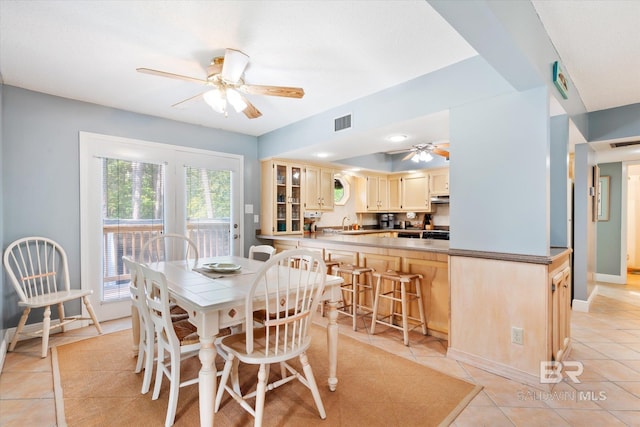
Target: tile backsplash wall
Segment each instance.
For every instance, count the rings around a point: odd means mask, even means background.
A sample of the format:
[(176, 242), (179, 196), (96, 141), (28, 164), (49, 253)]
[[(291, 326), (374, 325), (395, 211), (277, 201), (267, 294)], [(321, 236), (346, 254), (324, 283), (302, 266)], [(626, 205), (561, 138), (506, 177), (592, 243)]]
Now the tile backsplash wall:
[[(321, 218), (316, 223), (317, 228), (337, 227), (341, 227), (343, 218), (349, 217), (349, 223), (353, 224), (357, 222), (360, 226), (377, 226), (378, 222), (377, 213), (366, 213), (356, 214), (355, 203), (356, 198), (353, 193), (354, 189), (353, 183), (349, 176), (343, 176), (349, 181), (352, 193), (345, 205), (335, 205), (333, 211), (322, 212)], [(432, 213), (432, 221), (435, 226), (449, 226), (449, 204), (438, 204), (432, 206), (436, 212)], [(410, 220), (406, 219), (406, 213), (395, 213), (395, 222), (404, 221), (409, 221), (417, 227), (421, 226), (424, 218), (424, 213), (416, 212), (415, 218)]]
[(433, 223), (437, 226), (450, 226), (449, 217), (449, 204), (437, 204), (435, 208), (435, 212), (432, 216)]

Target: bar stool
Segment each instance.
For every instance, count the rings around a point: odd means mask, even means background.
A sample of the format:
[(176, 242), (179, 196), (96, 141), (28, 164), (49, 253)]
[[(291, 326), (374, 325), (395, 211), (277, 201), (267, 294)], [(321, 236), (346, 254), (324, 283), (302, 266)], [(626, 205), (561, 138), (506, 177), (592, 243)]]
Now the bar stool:
[[(371, 330), (371, 334), (375, 334), (375, 326), (378, 323), (404, 331), (403, 332), (404, 345), (409, 345), (409, 321), (416, 323), (413, 327), (421, 326), (423, 334), (427, 335), (426, 323), (424, 309), (422, 304), (421, 281), (423, 276), (419, 274), (391, 271), (385, 272), (374, 272), (373, 275), (377, 278), (376, 289), (372, 318)], [(390, 314), (382, 317), (378, 319), (378, 311), (381, 298), (390, 301), (391, 307)], [(419, 315), (419, 319), (408, 315), (409, 307), (409, 303), (414, 300), (418, 300)], [(392, 285), (390, 290), (386, 292), (382, 292), (382, 280), (390, 281)], [(400, 316), (402, 320), (401, 327), (393, 321)], [(411, 289), (413, 283), (415, 289)]]
[[(341, 287), (343, 298), (343, 305), (338, 310), (338, 312), (352, 317), (353, 330), (357, 332), (357, 321), (358, 309), (365, 310), (372, 313), (372, 308), (368, 307), (362, 303), (362, 294), (369, 293), (373, 302), (374, 295), (373, 290), (373, 276), (372, 278), (373, 269), (365, 267), (360, 267), (349, 264), (342, 264), (332, 266), (332, 274), (338, 276), (343, 277), (344, 281)], [(364, 277), (364, 283), (361, 283), (360, 277)]]
[[(333, 261), (325, 259), (324, 261), (327, 269), (327, 275), (332, 274), (332, 270), (333, 266), (341, 265), (339, 261)], [(320, 314), (323, 318), (324, 316), (324, 311), (325, 305), (328, 301), (321, 301), (319, 305)]]

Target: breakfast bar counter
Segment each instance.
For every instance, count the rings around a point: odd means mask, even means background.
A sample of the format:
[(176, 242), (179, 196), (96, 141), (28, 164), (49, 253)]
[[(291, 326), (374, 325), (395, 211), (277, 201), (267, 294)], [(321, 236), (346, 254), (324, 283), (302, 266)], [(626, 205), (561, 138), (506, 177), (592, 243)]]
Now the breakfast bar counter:
[(322, 232), (300, 235), (284, 235), (280, 236), (268, 235), (258, 235), (258, 239), (266, 239), (281, 242), (325, 242), (329, 244), (366, 247), (370, 247), (414, 251), (425, 251), (446, 254), (449, 252), (449, 241), (445, 240), (400, 238), (394, 237), (381, 237), (374, 232), (380, 233), (380, 229), (373, 232), (365, 232), (357, 233), (353, 232), (337, 233), (322, 233)]
[[(418, 273), (422, 275), (422, 302), (426, 316), (428, 333), (442, 339), (448, 338), (450, 316), (449, 299), (449, 241), (443, 240), (388, 237), (380, 237), (381, 234), (349, 232), (343, 233), (339, 232), (333, 233), (320, 232), (301, 235), (257, 235), (259, 239), (269, 240), (278, 251), (299, 248), (321, 251), (326, 261), (334, 261), (366, 267), (382, 272), (390, 270)], [(419, 312), (417, 302), (413, 300), (410, 310), (410, 315), (416, 317)], [(372, 301), (366, 301), (370, 307)], [(383, 309), (380, 314), (386, 314)]]

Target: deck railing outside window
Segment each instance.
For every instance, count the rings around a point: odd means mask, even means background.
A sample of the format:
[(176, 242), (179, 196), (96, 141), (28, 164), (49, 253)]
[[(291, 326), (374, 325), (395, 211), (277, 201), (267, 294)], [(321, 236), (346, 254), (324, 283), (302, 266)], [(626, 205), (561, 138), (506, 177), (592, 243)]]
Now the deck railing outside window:
[[(125, 270), (122, 261), (122, 256), (128, 256), (137, 260), (144, 245), (152, 238), (163, 233), (164, 227), (162, 223), (143, 223), (134, 220), (128, 221), (119, 220), (118, 224), (103, 224), (103, 301), (107, 302), (129, 298), (128, 286), (130, 278), (129, 272)], [(200, 221), (187, 224), (187, 235), (196, 243), (200, 258), (217, 256), (230, 255), (230, 221)]]

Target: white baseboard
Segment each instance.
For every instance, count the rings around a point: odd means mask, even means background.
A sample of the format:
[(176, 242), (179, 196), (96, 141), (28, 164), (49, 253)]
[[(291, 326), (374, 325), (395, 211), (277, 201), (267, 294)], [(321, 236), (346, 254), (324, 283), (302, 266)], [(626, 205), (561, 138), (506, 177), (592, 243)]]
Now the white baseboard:
[(578, 312), (588, 312), (593, 299), (597, 296), (598, 292), (598, 286), (596, 285), (586, 301), (584, 300), (573, 299), (572, 304), (572, 310)]
[(611, 275), (605, 274), (595, 273), (595, 280), (599, 282), (611, 283), (618, 284), (626, 284), (627, 280), (627, 278), (626, 273), (624, 276), (620, 275)]

